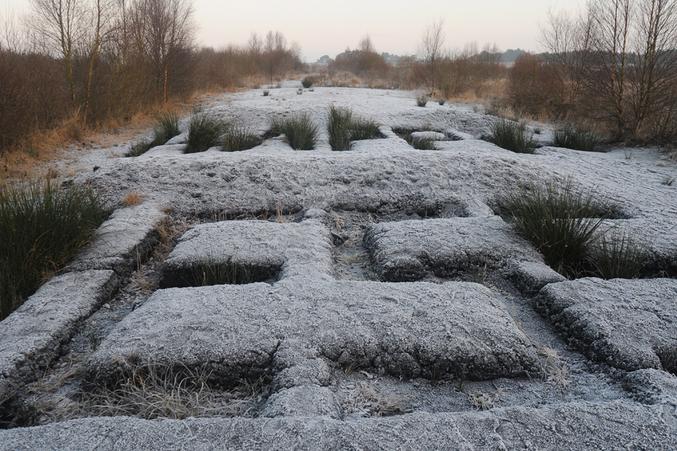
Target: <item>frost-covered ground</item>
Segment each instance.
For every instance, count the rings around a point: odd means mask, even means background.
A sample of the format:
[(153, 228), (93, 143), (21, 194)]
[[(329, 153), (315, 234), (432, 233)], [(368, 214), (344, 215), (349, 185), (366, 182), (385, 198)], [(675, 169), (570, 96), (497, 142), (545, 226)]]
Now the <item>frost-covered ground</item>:
[[(263, 97), (261, 90), (225, 95), (203, 104), (203, 111), (265, 134), (272, 118), (307, 111), (319, 125), (322, 134), (316, 151), (293, 151), (282, 138), (271, 138), (253, 150), (228, 154), (216, 148), (197, 154), (183, 154), (185, 134), (137, 158), (124, 158), (125, 147), (94, 151), (64, 167), (81, 170), (74, 182), (90, 184), (114, 205), (131, 192), (142, 194), (144, 205), (119, 210), (65, 275), (52, 281), (0, 328), (0, 399), (8, 412), (0, 417), (16, 427), (0, 434), (0, 449), (41, 448), (165, 449), (170, 448), (400, 448), (667, 449), (677, 447), (677, 282), (673, 279), (567, 281), (545, 265), (541, 256), (495, 213), (496, 199), (525, 183), (570, 180), (573, 186), (619, 208), (618, 218), (606, 222), (617, 233), (624, 231), (645, 245), (655, 263), (674, 275), (677, 265), (677, 184), (677, 165), (651, 149), (613, 149), (603, 154), (548, 147), (554, 130), (538, 123), (540, 148), (533, 155), (515, 154), (479, 139), (496, 119), (468, 105), (416, 106), (414, 92), (319, 87), (299, 95), (293, 83)], [(325, 131), (326, 109), (331, 105), (350, 107), (358, 115), (378, 122), (386, 138), (357, 142), (350, 152), (332, 152)], [(70, 293), (82, 293), (70, 318), (50, 309), (44, 332), (26, 344), (32, 318), (39, 318), (51, 296), (68, 303)], [(395, 127), (442, 134), (456, 139), (437, 142), (437, 151), (417, 151), (392, 131)], [(144, 375), (144, 394), (133, 377), (140, 371)], [(114, 284), (119, 288), (116, 296), (103, 299)]]

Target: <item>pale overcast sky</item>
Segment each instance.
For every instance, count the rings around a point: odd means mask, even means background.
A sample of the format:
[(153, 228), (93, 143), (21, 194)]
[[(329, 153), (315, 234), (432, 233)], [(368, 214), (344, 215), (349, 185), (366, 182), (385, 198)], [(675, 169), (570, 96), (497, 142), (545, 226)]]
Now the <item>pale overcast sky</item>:
[[(399, 54), (411, 54), (417, 51), (421, 35), (427, 25), (441, 18), (445, 21), (447, 44), (450, 48), (462, 48), (467, 42), (476, 42), (481, 46), (486, 43), (496, 43), (501, 49), (520, 48), (531, 50), (542, 50), (539, 41), (539, 26), (545, 19), (549, 9), (577, 9), (587, 0), (324, 0), (240, 0), (234, 1), (194, 0), (195, 16), (199, 44), (220, 47), (231, 43), (244, 44), (253, 31), (263, 34), (270, 29), (282, 31), (289, 40), (300, 44), (305, 60), (312, 61), (325, 54), (333, 56), (349, 46), (354, 48), (362, 36), (369, 34), (378, 50)], [(3, 14), (10, 10), (19, 15), (27, 10), (30, 0), (0, 0), (0, 5), (4, 2)]]

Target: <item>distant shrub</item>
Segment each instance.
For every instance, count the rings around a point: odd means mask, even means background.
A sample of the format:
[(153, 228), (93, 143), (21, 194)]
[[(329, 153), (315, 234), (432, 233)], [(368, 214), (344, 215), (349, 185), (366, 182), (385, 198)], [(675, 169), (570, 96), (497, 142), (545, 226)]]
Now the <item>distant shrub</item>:
[(203, 113), (196, 113), (191, 117), (190, 128), (188, 138), (188, 143), (185, 153), (195, 153), (205, 151), (212, 147), (218, 146), (222, 135), (228, 129), (228, 125), (224, 122), (209, 116)]
[(232, 126), (227, 128), (223, 135), (222, 147), (224, 151), (230, 152), (247, 150), (256, 147), (262, 143), (262, 139), (256, 134), (250, 131), (247, 127), (241, 126)]
[(290, 146), (295, 150), (313, 150), (316, 145), (318, 137), (318, 128), (308, 113), (297, 113), (289, 118), (278, 118), (274, 119), (271, 128), (271, 132), (277, 135), (284, 134)]
[(60, 188), (50, 183), (36, 183), (28, 185), (0, 187), (0, 263), (0, 320), (6, 317), (36, 291), (47, 277), (64, 267), (91, 238), (98, 227), (108, 216), (108, 212), (100, 200), (91, 189), (75, 186)]
[(554, 146), (584, 151), (594, 151), (596, 147), (600, 142), (599, 137), (594, 133), (590, 131), (578, 129), (570, 125), (568, 125), (555, 132)]
[(416, 102), (419, 107), (426, 107), (429, 100), (429, 98), (427, 95), (423, 94), (418, 96), (417, 95)]
[(136, 157), (142, 155), (152, 148), (164, 144), (174, 137), (180, 134), (179, 123), (179, 117), (174, 113), (163, 113), (158, 118), (153, 133), (153, 138), (140, 141), (133, 145), (131, 149), (126, 155), (128, 157)]
[(336, 107), (332, 105), (329, 109), (327, 125), (327, 129), (329, 137), (329, 143), (333, 151), (345, 151), (351, 149), (351, 130), (353, 122), (352, 113), (351, 109)]
[(588, 257), (588, 261), (590, 268), (590, 275), (606, 279), (611, 279), (620, 278), (629, 279), (640, 278), (645, 274), (648, 260), (647, 253), (645, 249), (626, 234), (614, 239), (610, 239), (605, 236), (601, 238), (597, 244), (593, 246)]
[(263, 90), (263, 96), (266, 97), (270, 95), (270, 91), (268, 89), (264, 89), (266, 90)]
[(582, 194), (575, 191), (570, 181), (563, 185), (553, 183), (523, 187), (509, 194), (499, 201), (501, 211), (510, 215), (518, 231), (542, 253), (547, 264), (568, 277), (576, 277), (585, 271), (586, 262), (591, 244), (596, 240), (596, 233), (604, 219), (609, 217), (599, 213), (613, 211), (613, 207), (600, 206), (594, 199), (592, 194)]
[(314, 85), (315, 81), (314, 77), (308, 76), (306, 76), (302, 81), (302, 86), (307, 89), (311, 88)]
[(531, 134), (527, 129), (526, 125), (522, 123), (517, 123), (503, 119), (498, 121), (494, 122), (491, 129), (491, 133), (487, 139), (491, 142), (502, 148), (518, 153), (533, 153), (536, 145)]
[(446, 104), (446, 99), (441, 98), (439, 100), (438, 98), (438, 103), (441, 107), (442, 106)]

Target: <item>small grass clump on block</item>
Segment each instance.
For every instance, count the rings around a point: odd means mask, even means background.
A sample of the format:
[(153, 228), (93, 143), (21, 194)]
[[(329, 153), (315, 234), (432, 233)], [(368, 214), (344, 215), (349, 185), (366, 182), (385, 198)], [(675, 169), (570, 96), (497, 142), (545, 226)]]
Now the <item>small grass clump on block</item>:
[(417, 106), (422, 107), (426, 107), (428, 102), (429, 102), (429, 98), (427, 95), (423, 94), (418, 96), (417, 96), (416, 100)]
[(109, 213), (100, 200), (91, 189), (77, 186), (61, 188), (49, 182), (0, 187), (0, 320), (5, 318), (37, 290), (47, 277), (64, 267), (91, 238), (98, 227), (107, 217)]
[(555, 132), (554, 146), (559, 147), (584, 151), (594, 151), (596, 147), (600, 142), (599, 137), (594, 133), (590, 131), (578, 129), (570, 125), (568, 125)]
[(179, 117), (174, 113), (163, 113), (158, 118), (153, 133), (153, 138), (150, 140), (142, 140), (133, 145), (131, 149), (126, 155), (128, 157), (136, 157), (142, 155), (152, 148), (164, 144), (174, 137), (180, 134), (179, 123)]
[(604, 211), (613, 211), (610, 207), (600, 207), (591, 194), (584, 195), (575, 191), (570, 181), (563, 185), (553, 183), (523, 187), (508, 195), (500, 201), (501, 209), (511, 217), (518, 231), (542, 253), (547, 264), (567, 277), (577, 277), (584, 273), (590, 247), (597, 238), (597, 232), (602, 222), (607, 216), (598, 214)]
[(503, 119), (493, 123), (488, 140), (500, 147), (518, 153), (533, 153), (536, 145), (533, 139), (533, 135), (528, 131), (526, 125), (522, 123), (517, 123)]
[(262, 142), (262, 138), (246, 127), (242, 126), (231, 126), (233, 127), (228, 127), (223, 135), (223, 141), (222, 150), (229, 152), (244, 151), (259, 146)]
[(198, 113), (193, 115), (191, 119), (188, 139), (188, 143), (185, 153), (195, 153), (205, 151), (220, 144), (221, 136), (228, 130), (228, 125), (224, 122), (215, 118), (210, 117), (204, 113)]
[(410, 136), (408, 140), (407, 140), (411, 146), (418, 150), (438, 150), (434, 140), (430, 138), (418, 137), (414, 137)]
[(353, 114), (351, 110), (347, 108), (340, 108), (332, 105), (329, 109), (327, 125), (329, 140), (332, 150), (337, 151), (343, 151), (350, 150), (352, 146), (351, 141), (353, 118)]
[(602, 278), (609, 280), (618, 278), (633, 279), (639, 278), (646, 274), (648, 259), (647, 252), (644, 247), (639, 244), (626, 234), (614, 239), (610, 239), (604, 235), (593, 247), (588, 258), (588, 263), (590, 267), (590, 275)]
[(290, 146), (295, 150), (313, 150), (316, 145), (318, 137), (318, 127), (312, 120), (308, 113), (298, 113), (288, 118), (277, 118), (273, 120), (271, 127), (271, 132), (277, 135), (284, 134)]

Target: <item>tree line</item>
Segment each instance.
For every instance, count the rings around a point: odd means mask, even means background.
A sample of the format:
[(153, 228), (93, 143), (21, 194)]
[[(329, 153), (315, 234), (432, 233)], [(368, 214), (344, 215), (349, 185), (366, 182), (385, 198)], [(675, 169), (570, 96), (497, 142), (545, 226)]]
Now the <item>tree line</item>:
[(300, 48), (290, 44), (280, 32), (269, 32), (264, 38), (253, 34), (248, 45), (217, 50), (197, 47), (194, 35), (193, 10), (191, 0), (30, 0), (30, 13), (22, 22), (8, 21), (0, 38), (0, 122), (0, 150), (18, 145), (35, 131), (57, 127), (65, 122), (76, 124), (75, 128), (96, 126), (110, 119), (129, 120), (134, 114), (178, 98), (184, 98), (201, 89), (242, 85), (247, 77), (261, 77), (271, 81), (287, 70), (301, 69)]
[(516, 110), (582, 123), (593, 123), (607, 132), (611, 140), (631, 142), (675, 143), (677, 139), (677, 0), (591, 0), (581, 14), (552, 13), (543, 31), (543, 42), (550, 52), (542, 57), (527, 55), (518, 60), (510, 75), (509, 99)]

